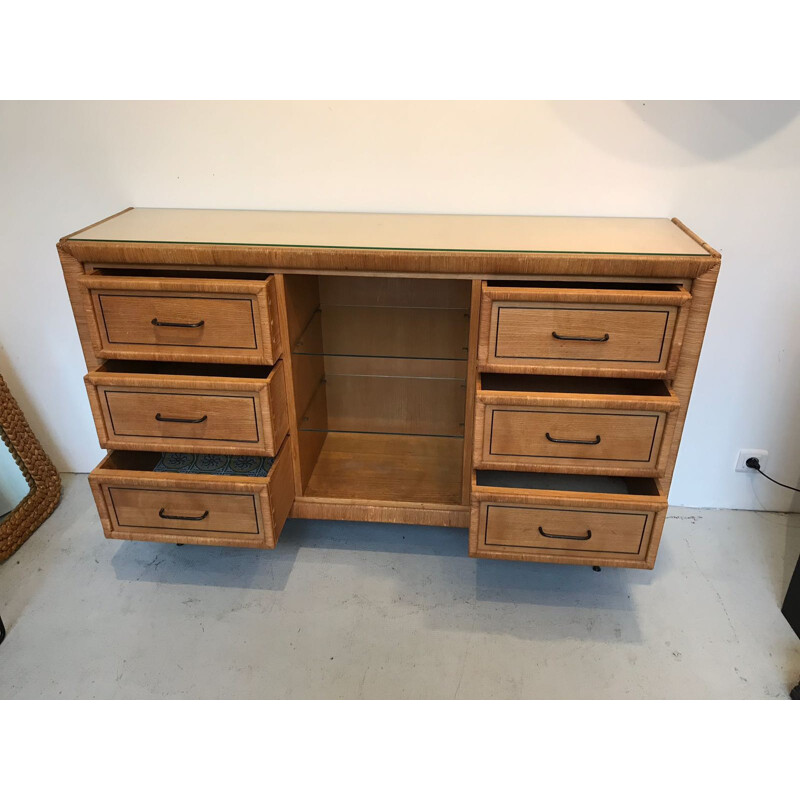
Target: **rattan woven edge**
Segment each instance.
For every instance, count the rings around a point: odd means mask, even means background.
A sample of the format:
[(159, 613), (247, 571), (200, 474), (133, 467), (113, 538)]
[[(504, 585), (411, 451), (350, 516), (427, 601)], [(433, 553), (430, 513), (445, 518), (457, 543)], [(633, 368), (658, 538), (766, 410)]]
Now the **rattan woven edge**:
[(59, 474), (29, 426), (22, 412), (0, 374), (0, 436), (20, 468), (31, 490), (0, 524), (0, 563), (9, 558), (54, 511), (61, 497), (61, 482)]

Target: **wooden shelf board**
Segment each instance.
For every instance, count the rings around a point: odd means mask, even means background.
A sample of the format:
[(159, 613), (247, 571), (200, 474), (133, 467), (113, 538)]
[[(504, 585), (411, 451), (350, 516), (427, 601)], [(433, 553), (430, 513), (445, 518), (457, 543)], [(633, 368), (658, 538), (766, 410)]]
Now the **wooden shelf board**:
[(344, 433), (328, 433), (304, 494), (308, 498), (339, 498), (357, 501), (387, 501), (426, 504), (460, 505), (461, 499), (463, 440), (457, 439), (395, 435)]

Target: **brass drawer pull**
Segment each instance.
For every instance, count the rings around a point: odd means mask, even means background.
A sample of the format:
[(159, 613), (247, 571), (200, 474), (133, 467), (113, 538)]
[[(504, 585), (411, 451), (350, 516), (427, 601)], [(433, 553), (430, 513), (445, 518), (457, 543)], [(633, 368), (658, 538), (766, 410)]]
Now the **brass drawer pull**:
[(557, 534), (546, 533), (540, 525), (538, 528), (539, 534), (546, 538), (563, 539), (581, 541), (587, 541), (591, 538), (592, 534), (591, 530), (587, 530), (586, 535), (584, 536), (563, 535)]
[(194, 323), (188, 323), (166, 322), (160, 321), (156, 318), (151, 320), (151, 324), (155, 326), (166, 327), (198, 328), (204, 326), (204, 320)]
[(209, 515), (209, 511), (207, 510), (201, 515), (197, 517), (174, 515), (169, 515), (165, 513), (165, 509), (161, 508), (159, 512), (159, 517), (163, 519), (170, 520), (199, 521), (204, 520)]
[(608, 333), (606, 333), (601, 337), (566, 336), (560, 335), (554, 331), (552, 333), (552, 337), (558, 340), (577, 341), (598, 342), (604, 342), (608, 341), (610, 337)]
[(601, 439), (600, 435), (596, 435), (595, 440), (579, 440), (559, 439), (552, 437), (547, 431), (545, 435), (548, 441), (555, 443), (564, 443), (584, 445), (596, 445), (600, 443)]
[(156, 413), (155, 418), (158, 422), (179, 423), (197, 424), (208, 420), (208, 415), (204, 415), (198, 419), (191, 419), (173, 418), (163, 417), (160, 413)]

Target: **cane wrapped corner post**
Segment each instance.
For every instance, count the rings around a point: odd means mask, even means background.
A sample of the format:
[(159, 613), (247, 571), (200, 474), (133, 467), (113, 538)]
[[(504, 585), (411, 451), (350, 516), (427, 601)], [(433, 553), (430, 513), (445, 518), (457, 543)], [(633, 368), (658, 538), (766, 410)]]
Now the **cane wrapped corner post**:
[(60, 501), (61, 485), (59, 474), (32, 431), (1, 375), (0, 376), (0, 436), (20, 468), (30, 489), (29, 493), (8, 515), (0, 524), (0, 562), (7, 560), (52, 513)]

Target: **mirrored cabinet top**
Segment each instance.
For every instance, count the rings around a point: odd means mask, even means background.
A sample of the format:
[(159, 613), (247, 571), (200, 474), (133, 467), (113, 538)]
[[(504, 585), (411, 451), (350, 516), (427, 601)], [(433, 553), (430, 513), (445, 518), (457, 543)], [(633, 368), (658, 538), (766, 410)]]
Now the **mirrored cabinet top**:
[(450, 215), (182, 209), (132, 208), (67, 238), (78, 241), (123, 242), (392, 250), (604, 254), (627, 255), (711, 256), (702, 246), (668, 218), (649, 218), (506, 216)]

